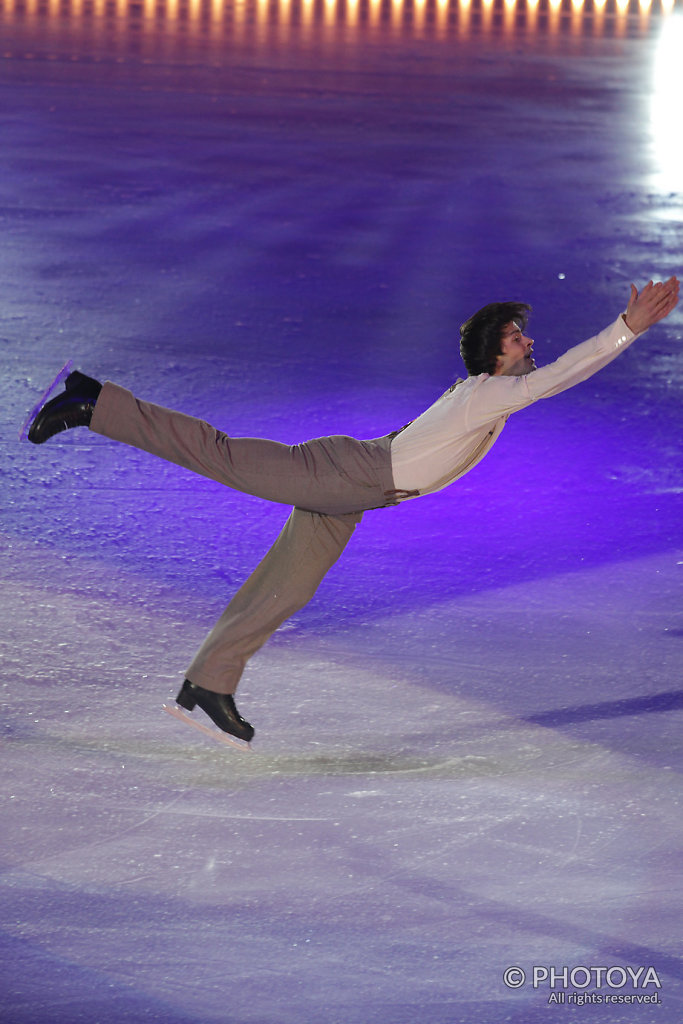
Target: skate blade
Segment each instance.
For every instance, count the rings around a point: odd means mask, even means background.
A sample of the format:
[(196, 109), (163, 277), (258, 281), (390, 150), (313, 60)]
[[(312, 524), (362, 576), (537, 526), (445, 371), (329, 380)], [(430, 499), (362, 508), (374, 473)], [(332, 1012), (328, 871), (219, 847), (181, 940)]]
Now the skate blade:
[(19, 440), (23, 441), (27, 440), (27, 436), (31, 425), (35, 417), (43, 406), (53, 395), (64, 381), (73, 368), (73, 360), (69, 360), (59, 372), (55, 378), (42, 395), (39, 400), (30, 413), (23, 425), (19, 435)]
[(244, 752), (253, 750), (250, 744), (215, 728), (208, 727), (202, 723), (195, 720), (175, 706), (167, 705), (163, 705), (163, 710), (172, 716), (197, 729), (217, 742), (235, 747)]

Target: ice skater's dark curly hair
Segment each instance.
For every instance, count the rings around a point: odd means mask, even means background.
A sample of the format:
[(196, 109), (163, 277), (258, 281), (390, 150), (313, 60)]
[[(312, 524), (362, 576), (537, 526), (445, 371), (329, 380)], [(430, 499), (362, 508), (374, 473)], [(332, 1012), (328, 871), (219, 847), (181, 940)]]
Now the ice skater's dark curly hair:
[(501, 340), (503, 327), (511, 321), (516, 322), (524, 332), (532, 307), (524, 303), (510, 302), (491, 303), (482, 308), (466, 321), (460, 328), (460, 354), (470, 376), (486, 373), (493, 374), (496, 366), (497, 356), (501, 354)]

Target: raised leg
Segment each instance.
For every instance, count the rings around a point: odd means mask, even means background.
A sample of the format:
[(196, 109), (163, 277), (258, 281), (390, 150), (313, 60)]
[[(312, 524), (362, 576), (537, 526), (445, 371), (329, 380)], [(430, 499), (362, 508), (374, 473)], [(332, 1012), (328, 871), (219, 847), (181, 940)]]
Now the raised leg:
[(291, 446), (262, 438), (236, 438), (228, 435), (202, 420), (136, 399), (128, 390), (105, 382), (90, 422), (90, 430), (146, 451), (240, 491), (271, 501), (330, 515), (352, 513), (386, 505), (395, 493), (391, 470), (388, 438), (365, 442), (346, 436), (324, 437)]

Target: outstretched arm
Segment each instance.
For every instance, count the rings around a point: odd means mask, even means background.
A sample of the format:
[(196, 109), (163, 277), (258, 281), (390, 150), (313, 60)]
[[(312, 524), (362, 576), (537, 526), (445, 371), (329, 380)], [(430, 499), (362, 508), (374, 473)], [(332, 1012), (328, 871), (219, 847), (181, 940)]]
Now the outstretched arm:
[(630, 298), (626, 312), (596, 336), (570, 349), (556, 360), (526, 375), (514, 376), (490, 376), (477, 391), (477, 401), (468, 407), (468, 426), (473, 428), (520, 409), (536, 400), (553, 396), (587, 379), (614, 359), (632, 343), (636, 337), (670, 313), (677, 305), (679, 294), (679, 281), (672, 276), (667, 282), (655, 284), (651, 281), (639, 292), (632, 284)]
[(665, 317), (674, 309), (678, 301), (679, 293), (679, 282), (676, 277), (671, 277), (668, 281), (655, 284), (651, 279), (639, 293), (635, 285), (631, 283), (631, 290), (629, 302), (624, 318), (627, 325), (634, 334), (640, 334)]

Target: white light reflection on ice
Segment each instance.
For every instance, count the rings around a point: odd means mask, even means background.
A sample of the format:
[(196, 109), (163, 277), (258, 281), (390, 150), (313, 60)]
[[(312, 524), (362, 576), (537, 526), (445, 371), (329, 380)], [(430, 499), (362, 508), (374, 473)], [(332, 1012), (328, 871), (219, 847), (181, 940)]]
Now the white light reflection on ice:
[(683, 191), (683, 164), (681, 160), (681, 99), (683, 92), (683, 15), (671, 15), (663, 18), (660, 30), (660, 36), (654, 53), (653, 76), (653, 86), (651, 100), (651, 121), (655, 163), (654, 177), (657, 187), (662, 191)]

